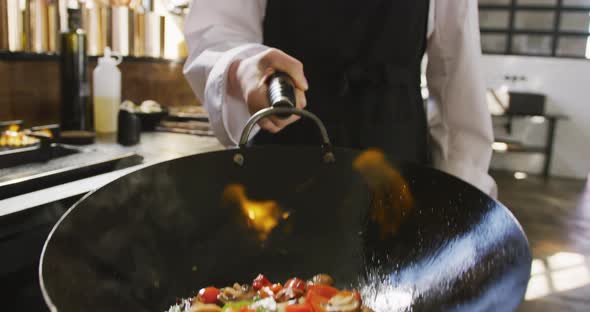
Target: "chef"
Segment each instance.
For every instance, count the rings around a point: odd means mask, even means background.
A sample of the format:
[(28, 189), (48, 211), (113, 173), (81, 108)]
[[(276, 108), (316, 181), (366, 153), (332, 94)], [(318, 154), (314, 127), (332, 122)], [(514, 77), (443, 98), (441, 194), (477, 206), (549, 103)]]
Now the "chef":
[[(208, 111), (213, 130), (223, 145), (235, 145), (248, 118), (255, 112), (268, 106), (266, 78), (275, 71), (284, 71), (293, 78), (296, 89), (297, 107), (306, 109), (318, 115), (326, 125), (334, 145), (362, 149), (376, 147), (396, 158), (433, 166), (463, 179), (491, 195), (495, 195), (495, 182), (487, 173), (491, 155), (492, 134), (491, 119), (485, 101), (483, 77), (480, 68), (480, 45), (477, 0), (373, 0), (363, 1), (341, 0), (194, 0), (184, 28), (189, 54), (184, 69), (185, 76), (196, 94)], [(294, 116), (284, 120), (273, 117), (261, 120), (251, 139), (253, 144), (318, 144), (317, 130), (311, 122)], [(421, 93), (421, 65), (425, 52), (428, 56), (427, 79), (431, 99), (425, 108)]]

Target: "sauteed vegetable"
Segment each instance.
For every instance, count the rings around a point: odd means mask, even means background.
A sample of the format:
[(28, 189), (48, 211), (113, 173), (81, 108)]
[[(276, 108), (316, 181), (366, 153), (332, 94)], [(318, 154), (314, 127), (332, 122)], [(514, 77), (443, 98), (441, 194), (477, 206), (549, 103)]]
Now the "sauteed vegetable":
[(326, 274), (319, 274), (306, 281), (298, 278), (292, 278), (283, 283), (273, 283), (260, 273), (250, 284), (242, 284), (236, 283), (232, 286), (219, 289), (213, 286), (202, 288), (195, 297), (180, 300), (176, 305), (171, 306), (168, 312), (373, 312), (367, 307), (363, 306), (361, 296), (357, 290), (341, 290), (333, 287), (334, 279)]

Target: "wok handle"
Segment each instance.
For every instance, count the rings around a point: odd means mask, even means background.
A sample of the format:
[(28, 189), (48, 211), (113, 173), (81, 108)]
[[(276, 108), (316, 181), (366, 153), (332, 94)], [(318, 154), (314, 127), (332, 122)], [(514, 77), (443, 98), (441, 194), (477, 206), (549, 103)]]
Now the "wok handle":
[(275, 115), (296, 115), (310, 119), (315, 123), (319, 130), (321, 139), (322, 155), (322, 160), (326, 163), (330, 163), (335, 161), (331, 142), (326, 129), (322, 121), (314, 114), (308, 111), (291, 107), (268, 107), (270, 108), (263, 109), (252, 115), (245, 126), (240, 139), (239, 146), (240, 151), (234, 156), (234, 160), (238, 165), (242, 165), (244, 161), (244, 157), (241, 151), (245, 149), (250, 136), (251, 131), (260, 119)]
[[(296, 106), (295, 88), (292, 79), (287, 74), (283, 72), (277, 71), (271, 75), (268, 79), (268, 96), (269, 102), (271, 107), (278, 108), (295, 108)], [(291, 116), (291, 114), (278, 114), (276, 115), (278, 118), (285, 119)]]

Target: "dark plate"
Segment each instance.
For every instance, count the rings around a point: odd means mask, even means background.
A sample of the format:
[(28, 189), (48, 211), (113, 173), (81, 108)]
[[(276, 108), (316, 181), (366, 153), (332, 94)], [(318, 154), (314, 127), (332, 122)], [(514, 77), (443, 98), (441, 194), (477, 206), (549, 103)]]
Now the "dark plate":
[(26, 164), (45, 162), (51, 159), (77, 153), (77, 150), (65, 147), (58, 144), (52, 144), (45, 148), (41, 148), (41, 144), (35, 144), (30, 146), (17, 148), (12, 148), (4, 150), (0, 150), (0, 169), (8, 168)]
[[(0, 181), (0, 200), (67, 183), (109, 172), (133, 166), (142, 163), (143, 157), (134, 153), (128, 153), (101, 160), (97, 160), (93, 162), (84, 164), (73, 164), (63, 168), (21, 177), (12, 180), (4, 181)], [(79, 151), (57, 145), (53, 147), (55, 155), (64, 156), (71, 155)]]

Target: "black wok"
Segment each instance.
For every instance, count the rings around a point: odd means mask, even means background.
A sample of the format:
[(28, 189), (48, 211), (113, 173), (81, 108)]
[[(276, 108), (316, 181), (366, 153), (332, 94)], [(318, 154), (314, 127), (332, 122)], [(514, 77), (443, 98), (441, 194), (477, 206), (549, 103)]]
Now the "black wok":
[[(408, 163), (390, 162), (393, 170), (403, 177), (404, 190), (412, 196), (411, 206), (404, 210), (395, 229), (384, 230), (383, 223), (372, 217), (376, 206), (374, 185), (352, 165), (362, 152), (337, 148), (332, 151), (325, 135), (323, 147), (258, 146), (196, 155), (154, 165), (125, 176), (88, 195), (69, 210), (51, 232), (43, 251), (40, 269), (41, 285), (48, 307), (60, 311), (164, 311), (179, 297), (192, 296), (199, 287), (249, 281), (260, 272), (279, 282), (293, 276), (307, 277), (320, 272), (330, 273), (341, 287), (354, 287), (360, 290), (367, 305), (379, 311), (513, 311), (522, 300), (529, 277), (531, 257), (527, 241), (521, 228), (507, 208), (465, 182), (437, 170)], [(228, 185), (241, 186), (249, 200), (265, 201), (273, 200), (283, 213), (280, 221), (267, 236), (254, 230), (239, 205), (226, 199)], [(384, 197), (392, 201), (389, 208), (397, 209), (399, 193), (393, 191)], [(290, 108), (281, 108), (277, 112), (302, 114)]]

